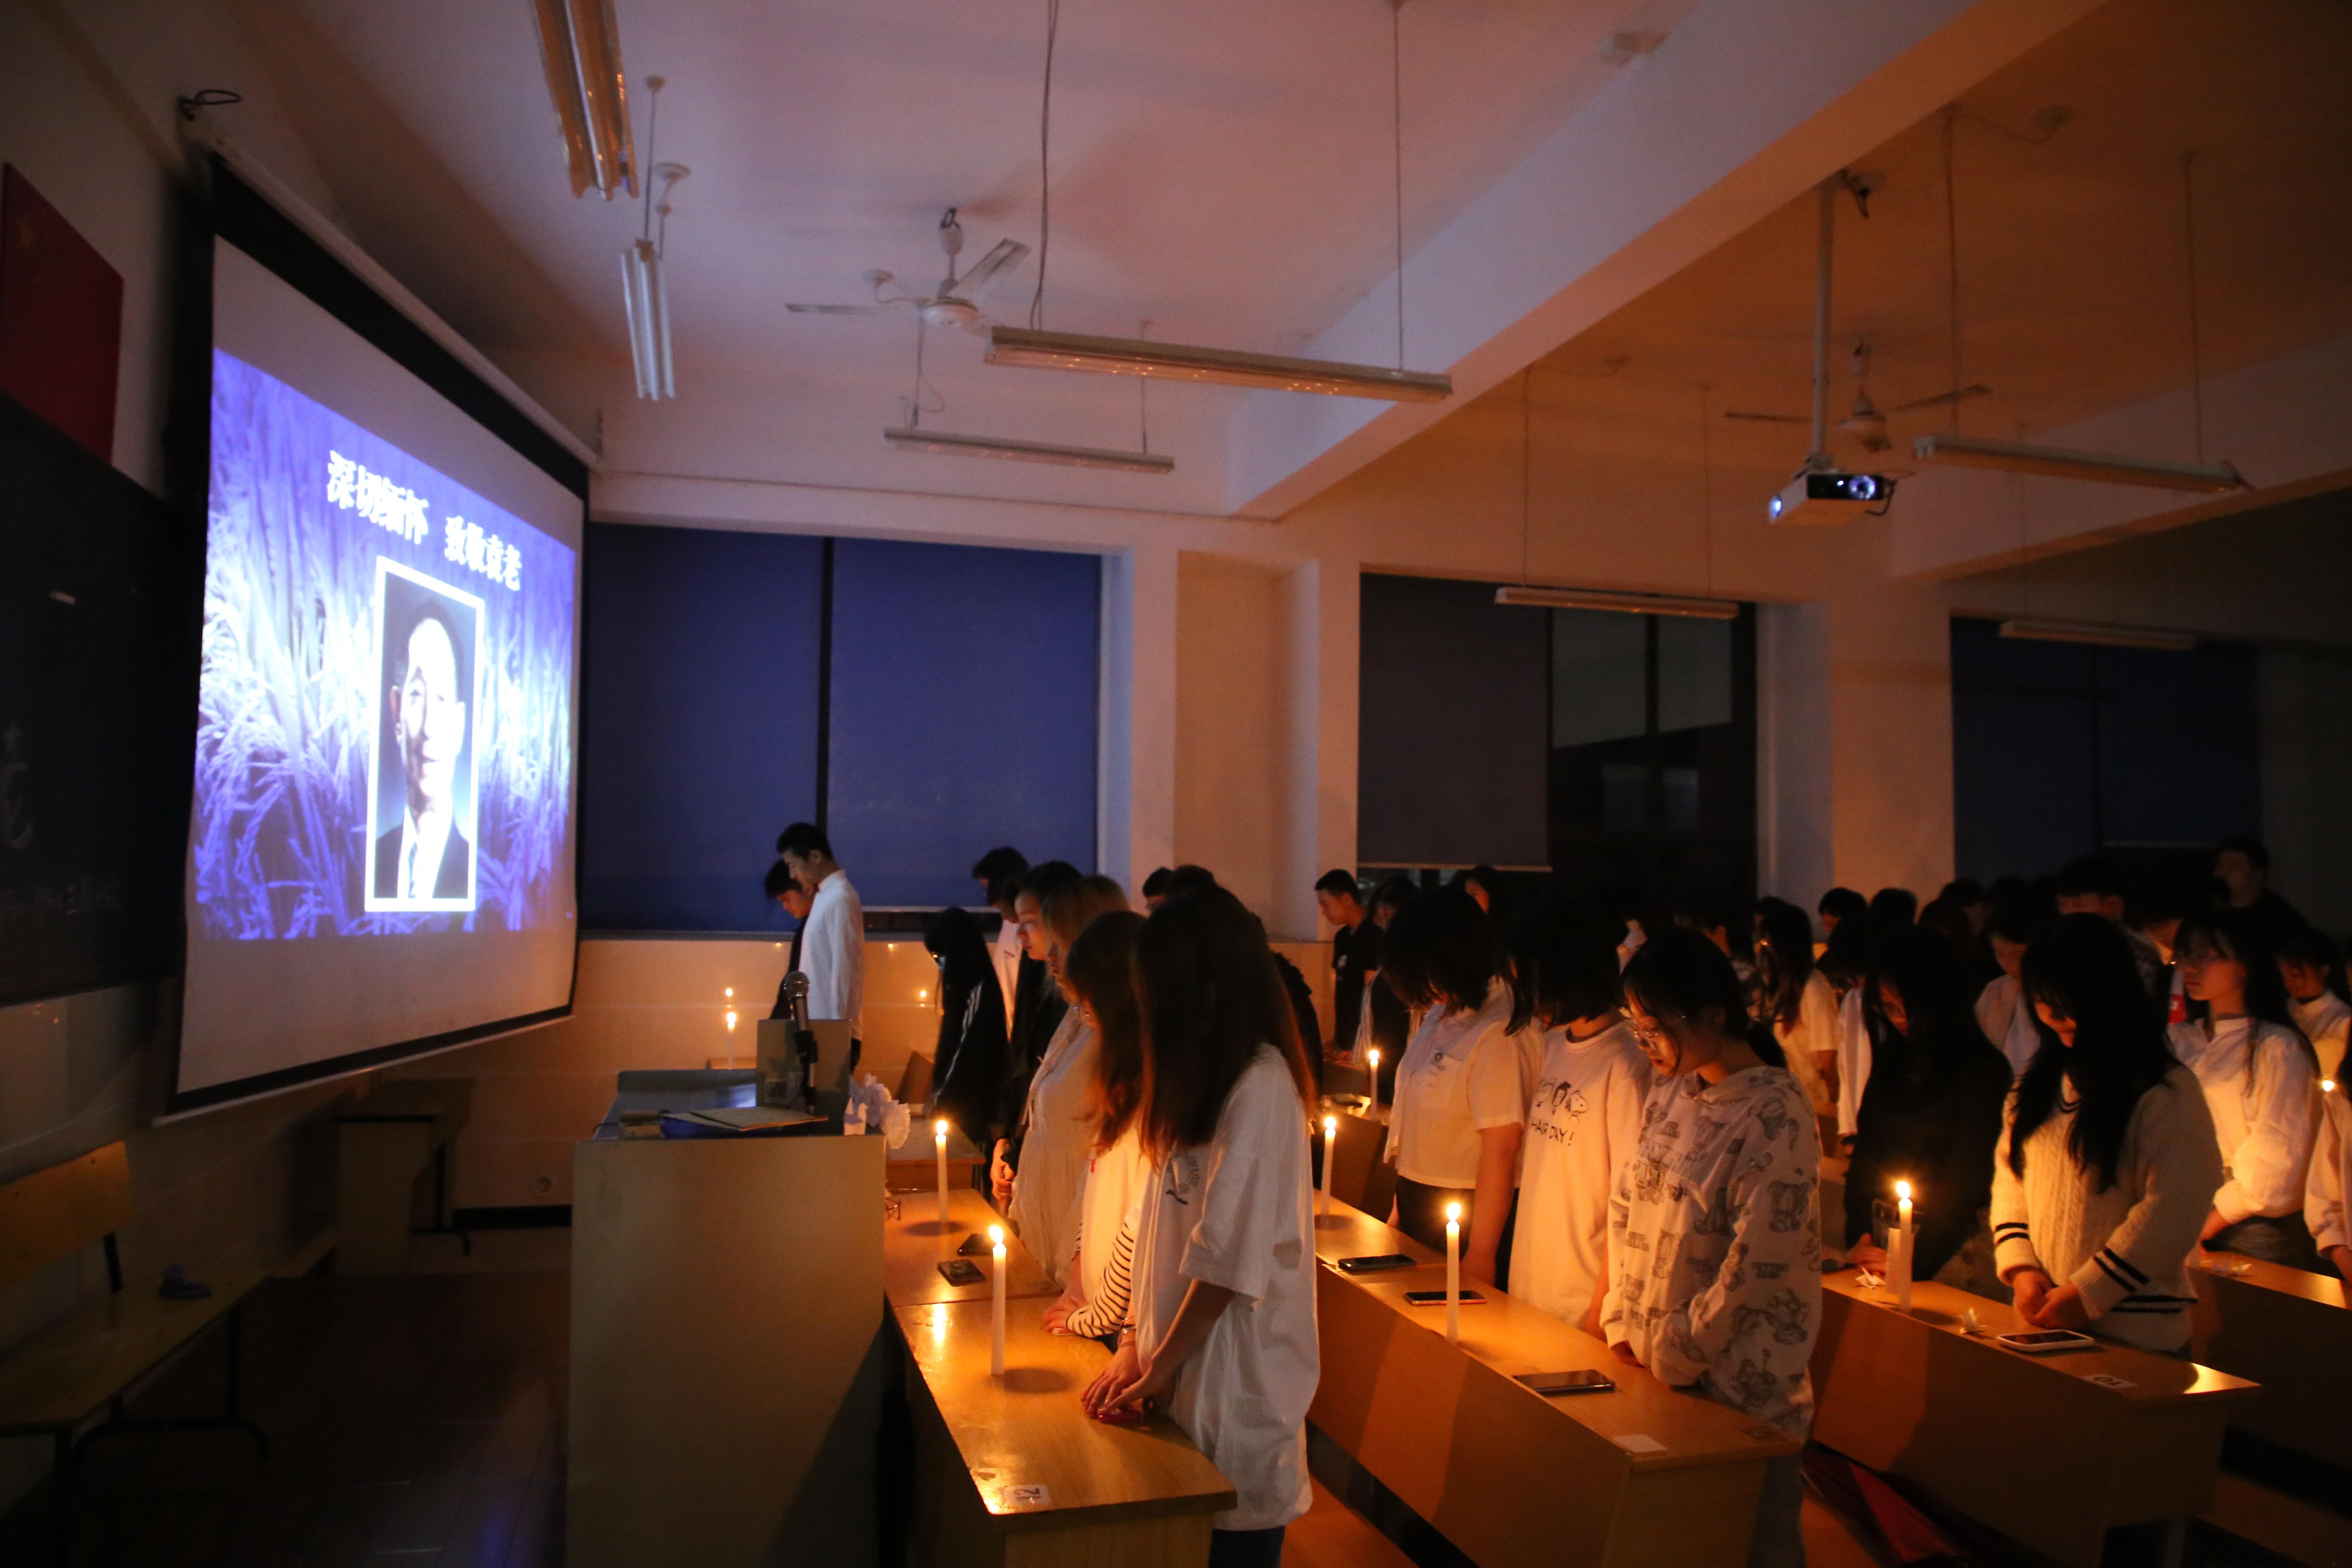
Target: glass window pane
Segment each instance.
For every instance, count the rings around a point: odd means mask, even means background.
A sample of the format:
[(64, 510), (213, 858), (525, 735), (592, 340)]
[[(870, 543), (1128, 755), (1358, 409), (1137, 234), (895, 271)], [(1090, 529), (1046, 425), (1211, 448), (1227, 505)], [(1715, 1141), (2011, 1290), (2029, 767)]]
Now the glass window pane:
[(1731, 723), (1734, 717), (1732, 658), (1733, 622), (1675, 616), (1658, 616), (1659, 726), (1661, 732)]
[(1639, 736), (1645, 732), (1644, 616), (1613, 612), (1564, 609), (1552, 611), (1552, 689), (1551, 744), (1556, 749)]

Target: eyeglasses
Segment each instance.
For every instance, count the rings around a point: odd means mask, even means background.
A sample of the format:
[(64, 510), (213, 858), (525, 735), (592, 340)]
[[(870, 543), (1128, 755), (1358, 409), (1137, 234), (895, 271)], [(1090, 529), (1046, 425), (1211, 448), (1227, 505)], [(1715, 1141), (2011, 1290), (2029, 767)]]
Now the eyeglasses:
[(1657, 1022), (1644, 1022), (1639, 1019), (1629, 1019), (1629, 1024), (1637, 1039), (1645, 1044), (1663, 1048), (1672, 1044), (1671, 1037)]

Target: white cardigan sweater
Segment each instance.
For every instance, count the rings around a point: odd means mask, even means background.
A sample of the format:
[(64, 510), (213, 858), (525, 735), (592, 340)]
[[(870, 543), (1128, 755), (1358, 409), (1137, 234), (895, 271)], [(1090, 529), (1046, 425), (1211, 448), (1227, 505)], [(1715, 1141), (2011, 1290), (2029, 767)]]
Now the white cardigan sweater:
[(2114, 1186), (2094, 1193), (2095, 1174), (2078, 1166), (2066, 1145), (2075, 1114), (2068, 1098), (2025, 1142), (2022, 1174), (2010, 1164), (2017, 1100), (2012, 1092), (1996, 1156), (1990, 1212), (1999, 1274), (2005, 1283), (2022, 1268), (2039, 1268), (2057, 1285), (2075, 1285), (2098, 1335), (2145, 1349), (2171, 1352), (2189, 1342), (2191, 1291), (2186, 1267), (2222, 1177), (2220, 1152), (2203, 1092), (2188, 1068), (2175, 1066), (2134, 1108)]

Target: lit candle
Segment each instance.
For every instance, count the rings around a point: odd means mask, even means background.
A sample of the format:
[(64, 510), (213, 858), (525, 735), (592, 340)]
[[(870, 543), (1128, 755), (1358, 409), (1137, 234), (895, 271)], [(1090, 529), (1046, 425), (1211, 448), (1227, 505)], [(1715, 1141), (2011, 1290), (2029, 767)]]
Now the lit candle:
[(1379, 1112), (1379, 1090), (1378, 1073), (1380, 1063), (1380, 1053), (1376, 1047), (1368, 1050), (1369, 1076), (1368, 1115), (1376, 1120)]
[(947, 1153), (948, 1120), (941, 1119), (935, 1121), (935, 1145), (937, 1163), (939, 1218), (943, 1228), (950, 1220)]
[(1324, 1143), (1320, 1191), (1318, 1200), (1318, 1214), (1328, 1215), (1330, 1208), (1335, 1157), (1335, 1143), (1338, 1122), (1336, 1117), (1327, 1115), (1323, 1120)]
[(1896, 1181), (1895, 1185), (1897, 1199), (1897, 1225), (1892, 1266), (1898, 1310), (1906, 1310), (1911, 1307), (1913, 1211), (1911, 1184), (1906, 1181)]
[(1459, 1343), (1460, 1277), (1459, 1263), (1461, 1204), (1450, 1202), (1446, 1207), (1446, 1266), (1447, 1271), (1445, 1331), (1449, 1343)]
[(992, 1375), (1002, 1378), (1005, 1369), (1006, 1275), (1006, 1249), (1002, 1227), (993, 1226), (989, 1228), (992, 1249)]

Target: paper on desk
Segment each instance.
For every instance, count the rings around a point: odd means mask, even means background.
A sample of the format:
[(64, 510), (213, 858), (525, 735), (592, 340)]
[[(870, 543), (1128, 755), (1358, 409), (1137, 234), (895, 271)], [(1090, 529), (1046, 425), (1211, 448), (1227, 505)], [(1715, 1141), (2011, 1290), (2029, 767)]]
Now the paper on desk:
[(677, 1120), (694, 1121), (737, 1131), (753, 1131), (803, 1125), (821, 1119), (802, 1111), (769, 1107), (721, 1107), (667, 1112), (663, 1114)]
[(1616, 1436), (1612, 1439), (1617, 1445), (1630, 1452), (1640, 1454), (1661, 1453), (1665, 1452), (1665, 1446), (1650, 1436), (1643, 1434), (1629, 1434)]

